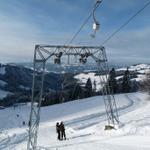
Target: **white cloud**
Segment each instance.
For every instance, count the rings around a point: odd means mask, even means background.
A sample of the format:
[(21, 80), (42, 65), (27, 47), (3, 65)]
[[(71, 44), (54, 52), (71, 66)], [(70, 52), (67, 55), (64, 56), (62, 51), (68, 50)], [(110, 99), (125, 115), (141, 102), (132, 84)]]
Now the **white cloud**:
[(111, 59), (118, 61), (123, 61), (123, 60), (127, 62), (136, 62), (141, 61), (150, 62), (150, 61), (148, 58), (150, 54), (150, 38), (149, 40), (150, 34), (150, 29), (148, 28), (138, 29), (130, 31), (130, 30), (125, 31), (120, 33), (110, 40), (106, 45), (106, 49), (108, 52), (110, 60)]
[(14, 20), (11, 16), (4, 15), (0, 15), (0, 20), (3, 20), (0, 25), (0, 34), (1, 32), (0, 41), (0, 54), (1, 52), (0, 59), (3, 61), (19, 61), (32, 60), (34, 48), (35, 44), (52, 44), (59, 40), (59, 43), (63, 43), (63, 37), (59, 37), (56, 35), (54, 36), (50, 34), (44, 32), (44, 30), (37, 28), (35, 25), (28, 22), (22, 22), (18, 20)]
[[(5, 11), (0, 10), (0, 21), (1, 19), (0, 28), (0, 34), (1, 32), (0, 41), (0, 59), (5, 59), (15, 61), (17, 60), (20, 61), (29, 59), (32, 60), (34, 48), (34, 44), (63, 44), (71, 38), (76, 31), (76, 29), (71, 30), (67, 32), (65, 28), (66, 25), (71, 26), (70, 24), (78, 23), (80, 27), (80, 23), (76, 22), (70, 22), (74, 19), (68, 20), (64, 20), (67, 18), (61, 18), (61, 13), (60, 16), (61, 19), (55, 18), (55, 14), (53, 17), (48, 12), (44, 13), (45, 9), (41, 8), (33, 8), (41, 10), (36, 13), (30, 17), (28, 21), (27, 17), (31, 16), (25, 15), (28, 10), (23, 10), (24, 6), (20, 1), (14, 0), (13, 4), (8, 4), (8, 8), (12, 8), (19, 16), (14, 16), (10, 14)], [(135, 27), (135, 29), (129, 27), (128, 29), (124, 30), (119, 33), (105, 45), (110, 60), (114, 60), (121, 61), (124, 59), (126, 61), (133, 61), (144, 60), (148, 61), (148, 57), (150, 54), (149, 50), (150, 36), (150, 32), (148, 20), (150, 20), (145, 17), (142, 18), (146, 21), (148, 27), (142, 26), (140, 29)], [(83, 29), (82, 34), (79, 35), (75, 41), (77, 43), (92, 45), (100, 45), (103, 40), (111, 33), (114, 27), (110, 25), (115, 25), (121, 21), (119, 20), (114, 20), (114, 22), (110, 22), (111, 14), (106, 22), (111, 24), (105, 27), (103, 23), (101, 28), (102, 28), (96, 36), (97, 38), (94, 40), (90, 40), (90, 35), (92, 32), (92, 23)], [(112, 12), (113, 14), (113, 10), (120, 11), (137, 7), (137, 3), (139, 4), (139, 0), (135, 5), (135, 0), (121, 1), (123, 0), (114, 0), (113, 2), (109, 0), (110, 1), (103, 1), (103, 6), (105, 6), (105, 11), (101, 13), (106, 15), (98, 16), (97, 12), (97, 17), (104, 17), (104, 18)], [(82, 8), (78, 5), (73, 5), (67, 1), (62, 0), (59, 4), (60, 6), (56, 6), (59, 0), (52, 1), (46, 0), (48, 6), (50, 9), (53, 5), (57, 7), (64, 6), (63, 10), (72, 13), (76, 11), (83, 12)], [(37, 0), (36, 3), (41, 3), (41, 0)], [(60, 20), (64, 21), (65, 22), (60, 22)], [(108, 13), (105, 13), (107, 9)], [(20, 12), (23, 15), (19, 15)], [(24, 16), (26, 18), (20, 18)]]

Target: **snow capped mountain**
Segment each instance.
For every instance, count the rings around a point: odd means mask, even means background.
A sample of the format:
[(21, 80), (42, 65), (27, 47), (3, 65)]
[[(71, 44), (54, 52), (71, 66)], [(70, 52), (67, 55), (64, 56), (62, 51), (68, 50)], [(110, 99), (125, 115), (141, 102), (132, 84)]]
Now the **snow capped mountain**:
[[(33, 70), (29, 68), (14, 64), (0, 64), (0, 89), (1, 93), (0, 100), (5, 99), (6, 102), (8, 98), (10, 100), (9, 101), (8, 105), (12, 105), (16, 100), (16, 98), (18, 102), (20, 101), (24, 102), (25, 101), (29, 101), (29, 96), (31, 95), (32, 79)], [(150, 65), (146, 64), (141, 64), (137, 65), (134, 65), (129, 67), (129, 71), (131, 72), (131, 80), (136, 87), (138, 87), (139, 82), (140, 82), (144, 79), (145, 75), (149, 70), (150, 69)], [(63, 80), (63, 74), (61, 73), (56, 73), (47, 71), (45, 78), (46, 78), (46, 84), (45, 82), (46, 89), (57, 90), (58, 92), (61, 88), (61, 83)], [(77, 79), (77, 82), (81, 83), (83, 87), (87, 81), (88, 78), (90, 78), (92, 82), (92, 86), (96, 88), (96, 92), (100, 90), (102, 86), (102, 83), (100, 83), (100, 79), (95, 72), (90, 71), (89, 72), (81, 73), (76, 75), (74, 78)], [(116, 69), (116, 73), (117, 77), (116, 78), (118, 82), (122, 81), (124, 72), (127, 68), (119, 68), (121, 69)], [(72, 76), (73, 78), (73, 73)], [(21, 97), (19, 96), (22, 95)]]
[[(140, 73), (145, 73), (150, 70), (150, 65), (148, 64), (136, 64), (138, 65), (133, 65), (128, 67), (129, 71), (136, 71)], [(116, 70), (118, 71), (125, 70), (128, 68), (120, 68), (118, 69)]]
[[(142, 82), (145, 77), (145, 74), (150, 71), (150, 65), (146, 64), (138, 64), (140, 65), (135, 65), (128, 67), (129, 72), (130, 70), (130, 76), (131, 74), (130, 79), (133, 83), (134, 81), (138, 83)], [(79, 82), (84, 85), (85, 85), (89, 77), (91, 80), (93, 88), (95, 83), (96, 85), (96, 89), (97, 91), (101, 89), (102, 86), (100, 85), (103, 83), (100, 83), (100, 77), (94, 72), (90, 71), (89, 73), (85, 72), (87, 73), (81, 73), (76, 75), (75, 78), (78, 79), (78, 83)], [(126, 68), (118, 68), (120, 69), (116, 69), (116, 80), (119, 82), (123, 80), (123, 76), (124, 72), (128, 69)], [(102, 74), (101, 77), (103, 77)]]
[[(0, 100), (0, 106), (10, 106), (14, 104), (14, 103), (27, 102), (31, 101), (31, 90), (32, 84), (33, 70), (29, 68), (20, 65), (10, 64), (0, 64), (0, 89), (1, 93)], [(47, 92), (51, 91), (58, 92), (61, 88), (61, 84), (63, 80), (63, 74), (56, 73), (47, 71), (45, 75), (44, 90)], [(74, 80), (76, 79), (71, 79), (73, 78), (73, 74), (72, 77), (70, 76), (70, 80)]]

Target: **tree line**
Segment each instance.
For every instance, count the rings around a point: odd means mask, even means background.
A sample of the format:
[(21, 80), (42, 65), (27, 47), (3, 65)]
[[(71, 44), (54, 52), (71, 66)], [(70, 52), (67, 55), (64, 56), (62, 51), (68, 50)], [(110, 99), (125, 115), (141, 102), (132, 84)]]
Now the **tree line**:
[[(84, 86), (83, 84), (79, 83), (76, 81), (70, 82), (72, 81), (64, 79), (66, 80), (62, 83), (62, 90), (56, 91), (53, 90), (49, 91), (45, 97), (43, 102), (42, 103), (43, 106), (45, 106), (53, 104), (61, 103), (65, 102), (79, 99), (86, 98), (96, 95), (100, 95), (102, 94), (101, 91), (98, 90), (97, 87), (96, 81), (92, 82), (90, 78), (88, 78)], [(116, 76), (116, 72), (114, 68), (113, 67), (109, 73), (108, 80), (108, 81), (106, 86), (110, 86), (108, 87), (110, 88), (112, 93), (116, 94), (117, 93), (127, 93), (132, 92), (132, 84), (130, 81), (130, 73), (128, 69), (127, 67), (127, 69), (124, 73), (121, 83), (117, 81)]]
[(132, 87), (131, 83), (132, 84), (130, 80), (131, 79), (130, 76), (130, 72), (127, 67), (126, 71), (125, 71), (123, 76), (121, 82), (118, 82), (116, 78), (116, 72), (114, 68), (113, 67), (109, 73), (108, 82), (108, 84), (112, 92), (112, 93), (116, 94), (114, 93), (127, 93), (131, 92), (131, 87)]

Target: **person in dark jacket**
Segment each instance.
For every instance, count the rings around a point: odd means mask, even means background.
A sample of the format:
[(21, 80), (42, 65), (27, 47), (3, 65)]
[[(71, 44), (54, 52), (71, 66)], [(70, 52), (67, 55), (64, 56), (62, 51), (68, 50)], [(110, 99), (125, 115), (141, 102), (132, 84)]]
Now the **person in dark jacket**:
[(64, 123), (62, 121), (60, 124), (60, 130), (61, 136), (61, 140), (64, 140), (62, 139), (66, 140), (66, 136)]
[(57, 139), (60, 140), (60, 125), (57, 121), (56, 126), (56, 132), (58, 135), (57, 134)]

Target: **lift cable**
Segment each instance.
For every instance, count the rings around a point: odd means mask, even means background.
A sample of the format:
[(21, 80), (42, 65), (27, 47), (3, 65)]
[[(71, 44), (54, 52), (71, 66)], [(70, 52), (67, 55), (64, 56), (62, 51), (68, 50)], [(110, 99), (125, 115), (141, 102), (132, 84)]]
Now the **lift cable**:
[[(94, 3), (94, 7), (91, 13), (90, 14), (84, 21), (81, 25), (80, 27), (71, 39), (68, 43), (69, 44), (68, 45), (72, 43), (81, 31), (87, 23), (89, 20), (93, 15), (93, 11), (94, 11), (98, 8), (101, 1), (99, 0), (97, 0), (95, 4)], [(63, 44), (66, 45), (67, 45), (67, 44)], [(95, 19), (95, 18), (94, 17), (94, 19)]]
[(127, 25), (139, 14), (147, 7), (150, 5), (150, 0), (143, 6), (145, 7), (143, 7), (139, 10), (132, 16), (122, 25), (114, 32), (107, 38), (103, 41), (101, 45), (104, 45), (105, 44), (114, 36), (123, 28)]
[(87, 23), (92, 16), (92, 12), (86, 19), (83, 23), (79, 29), (74, 35), (70, 41), (69, 40), (68, 45), (72, 43), (81, 31), (83, 28)]

